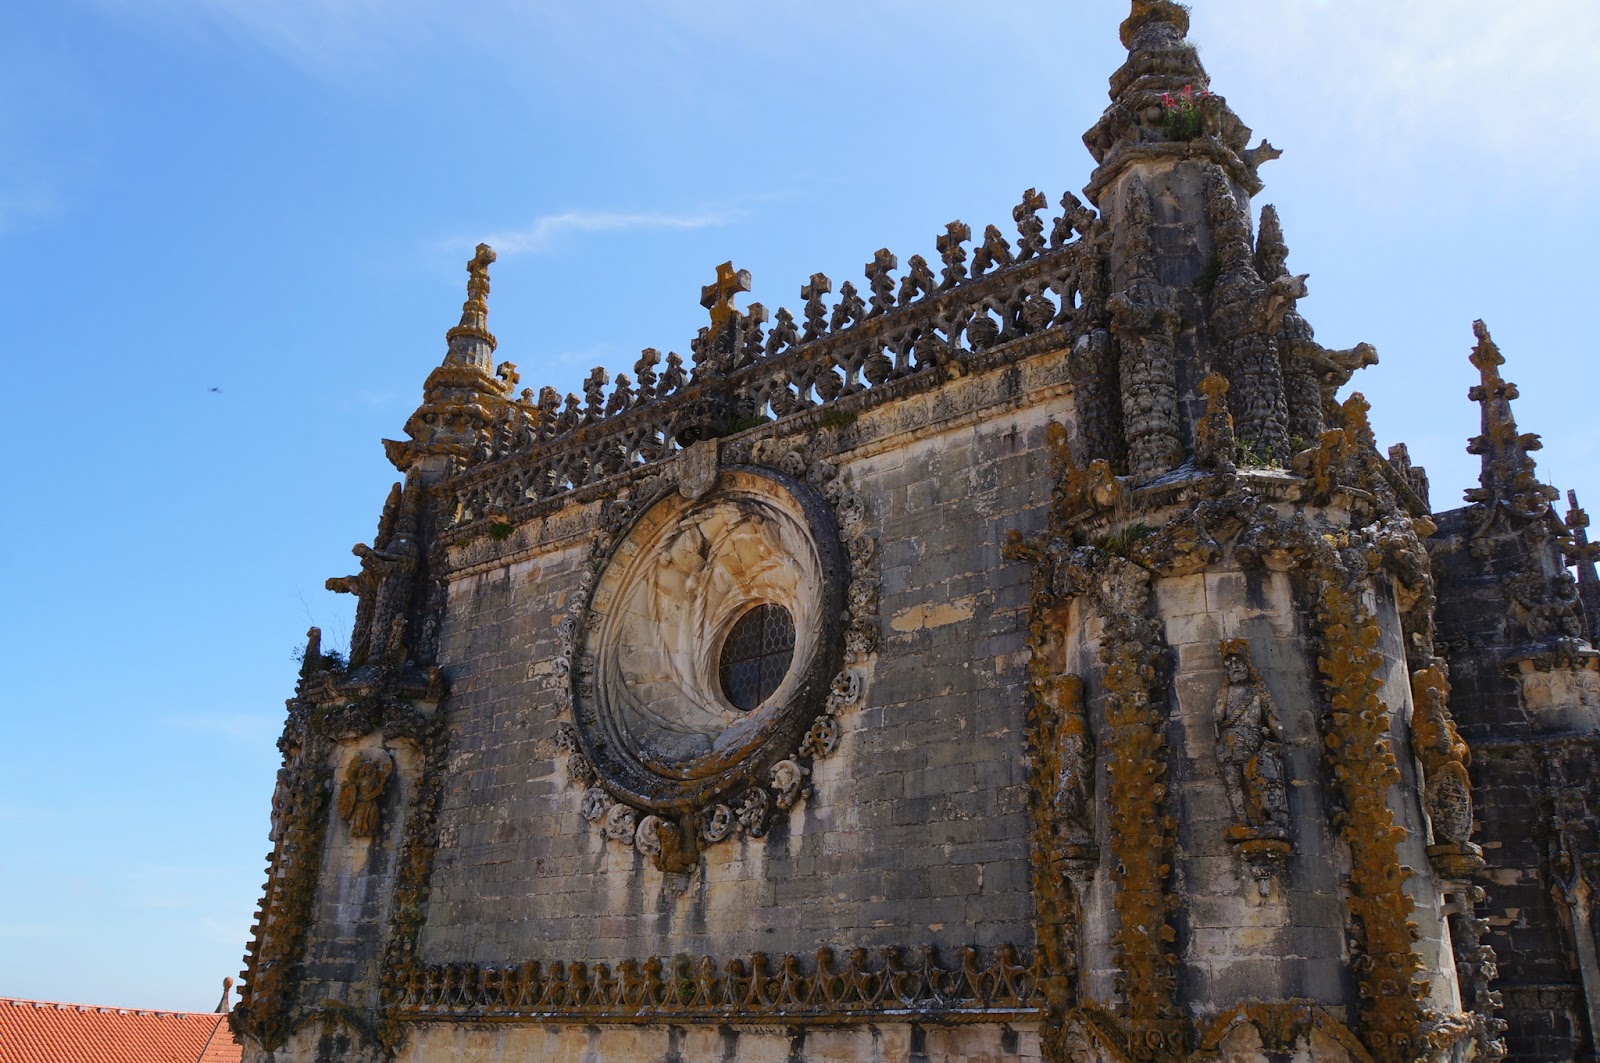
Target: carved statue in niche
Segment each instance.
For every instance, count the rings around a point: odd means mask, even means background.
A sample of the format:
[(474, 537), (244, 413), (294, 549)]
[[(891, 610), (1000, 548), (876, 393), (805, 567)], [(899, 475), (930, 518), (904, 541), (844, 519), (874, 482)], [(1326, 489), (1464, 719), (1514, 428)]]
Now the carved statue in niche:
[(1442, 668), (1435, 665), (1414, 672), (1412, 679), (1414, 708), (1411, 733), (1412, 751), (1423, 768), (1423, 801), (1432, 827), (1433, 843), (1427, 851), (1433, 863), (1447, 878), (1467, 878), (1483, 866), (1480, 848), (1470, 841), (1473, 813), (1471, 786), (1466, 767), (1471, 763), (1471, 751), (1459, 734), (1447, 706), (1449, 687)]
[(1083, 704), (1083, 683), (1081, 677), (1068, 674), (1050, 680), (1048, 695), (1055, 713), (1055, 778), (1051, 802), (1052, 817), (1057, 844), (1057, 857), (1071, 864), (1092, 863), (1097, 854), (1095, 846), (1094, 769), (1095, 750)]
[(341, 817), (347, 824), (351, 838), (369, 838), (377, 835), (380, 822), (380, 800), (393, 773), (393, 761), (387, 753), (361, 753), (349, 762), (338, 796), (338, 809)]
[(1217, 696), (1214, 717), (1218, 739), (1218, 754), (1224, 785), (1236, 823), (1225, 834), (1251, 866), (1263, 897), (1269, 892), (1269, 879), (1278, 872), (1291, 849), (1287, 795), (1284, 773), (1282, 728), (1270, 694), (1251, 660), (1248, 640), (1224, 640), (1220, 645), (1227, 682)]

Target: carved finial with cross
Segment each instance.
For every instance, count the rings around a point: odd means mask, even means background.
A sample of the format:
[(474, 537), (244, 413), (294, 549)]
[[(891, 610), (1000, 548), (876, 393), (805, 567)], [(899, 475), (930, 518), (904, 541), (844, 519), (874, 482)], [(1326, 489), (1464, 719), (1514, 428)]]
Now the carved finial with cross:
[(750, 292), (751, 276), (748, 270), (734, 270), (731, 260), (718, 266), (715, 283), (703, 287), (701, 304), (710, 311), (712, 337), (721, 335), (726, 325), (734, 318), (741, 315), (734, 305), (735, 294)]
[(945, 234), (938, 237), (936, 241), (936, 248), (945, 264), (941, 288), (953, 287), (967, 280), (967, 270), (965, 265), (967, 253), (962, 244), (971, 239), (971, 231), (969, 225), (959, 220), (947, 224)]
[(865, 269), (869, 282), (871, 312), (868, 316), (876, 316), (894, 307), (894, 281), (890, 275), (898, 266), (897, 257), (885, 247), (875, 252), (873, 260), (866, 265)]
[(826, 274), (817, 273), (812, 275), (808, 284), (802, 287), (800, 294), (806, 300), (805, 311), (805, 330), (801, 342), (809, 342), (825, 334), (827, 329), (826, 309), (822, 297), (832, 291), (832, 281)]
[(463, 305), (460, 323), (447, 332), (447, 339), (454, 340), (459, 337), (471, 337), (487, 342), (492, 352), (497, 343), (487, 327), (487, 299), (490, 289), (488, 268), (496, 259), (496, 254), (488, 245), (479, 243), (473, 257), (467, 264), (469, 275), (466, 300)]

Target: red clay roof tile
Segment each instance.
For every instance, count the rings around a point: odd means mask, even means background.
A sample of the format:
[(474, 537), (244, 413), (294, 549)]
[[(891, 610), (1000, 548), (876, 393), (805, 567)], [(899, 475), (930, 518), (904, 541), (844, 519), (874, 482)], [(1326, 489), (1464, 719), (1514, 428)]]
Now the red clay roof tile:
[(226, 1025), (226, 1015), (218, 1013), (173, 1012), (0, 998), (0, 1063), (239, 1063), (242, 1052)]

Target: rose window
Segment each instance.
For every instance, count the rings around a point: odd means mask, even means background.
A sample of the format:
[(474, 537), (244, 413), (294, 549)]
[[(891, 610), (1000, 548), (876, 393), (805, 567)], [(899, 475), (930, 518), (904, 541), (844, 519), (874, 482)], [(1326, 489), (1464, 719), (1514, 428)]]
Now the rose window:
[(724, 468), (717, 488), (696, 501), (673, 492), (646, 509), (621, 538), (598, 573), (579, 637), (573, 671), (573, 709), (580, 743), (606, 789), (619, 800), (662, 814), (680, 814), (763, 781), (774, 763), (793, 754), (820, 710), (840, 661), (846, 563), (832, 511), (812, 489), (770, 470)]

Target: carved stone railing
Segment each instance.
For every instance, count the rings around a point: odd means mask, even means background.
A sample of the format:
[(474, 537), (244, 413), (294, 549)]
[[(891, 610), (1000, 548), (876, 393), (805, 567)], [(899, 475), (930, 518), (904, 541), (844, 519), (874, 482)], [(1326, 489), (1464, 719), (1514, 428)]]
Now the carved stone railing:
[(831, 949), (819, 949), (810, 965), (789, 954), (774, 958), (762, 953), (729, 962), (720, 970), (710, 957), (652, 958), (618, 963), (614, 970), (606, 963), (529, 963), (499, 968), (469, 964), (432, 965), (419, 970), (400, 1007), (400, 1014), (410, 1021), (587, 1021), (790, 1022), (814, 1019), (831, 1023), (878, 1020), (899, 1015), (935, 1015), (942, 1021), (1038, 1020), (1044, 1007), (1036, 963), (1024, 961), (1013, 946), (1001, 944), (985, 961), (974, 947), (958, 950), (956, 964), (945, 965), (931, 946), (906, 957), (900, 948), (886, 947), (870, 958), (867, 949), (852, 949), (840, 964)]
[(887, 250), (880, 250), (867, 268), (866, 300), (846, 281), (831, 309), (823, 301), (833, 282), (816, 273), (800, 293), (807, 299), (802, 321), (780, 308), (767, 331), (768, 312), (757, 302), (736, 314), (718, 338), (705, 328), (691, 346), (696, 365), (688, 372), (678, 354), (645, 350), (632, 378), (620, 373), (609, 395), (607, 371), (596, 368), (584, 385), (584, 398), (568, 394), (564, 404), (553, 388), (524, 390), (471, 467), (452, 481), (457, 527), (663, 460), (679, 450), (685, 424), (702, 415), (707, 404), (720, 405), (723, 433), (777, 420), (914, 377), (933, 383), (959, 372), (965, 358), (1031, 335), (1074, 323), (1079, 311), (1079, 289), (1087, 242), (1073, 238), (1093, 225), (1096, 217), (1069, 193), (1046, 241), (1043, 196), (1030, 189), (1014, 212), (1020, 234), (1015, 246), (990, 225), (968, 263), (968, 226), (955, 221), (937, 241), (944, 268), (938, 279), (921, 256), (913, 256), (899, 281), (891, 275), (898, 262)]

